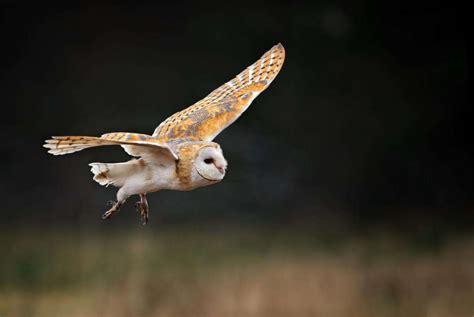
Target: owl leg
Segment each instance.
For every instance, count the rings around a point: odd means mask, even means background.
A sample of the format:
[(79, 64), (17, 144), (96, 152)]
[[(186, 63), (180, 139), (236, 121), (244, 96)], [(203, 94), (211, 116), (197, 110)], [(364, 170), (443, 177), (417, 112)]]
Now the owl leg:
[(108, 203), (112, 205), (112, 207), (102, 215), (102, 219), (107, 219), (111, 218), (114, 214), (118, 212), (125, 201), (129, 196), (130, 195), (126, 195), (122, 189), (122, 188), (118, 191), (117, 196), (117, 202), (113, 201), (111, 201)]
[(102, 215), (102, 219), (108, 219), (112, 217), (113, 215), (119, 211), (121, 206), (124, 203), (119, 201), (117, 202), (113, 201), (109, 201), (109, 205), (110, 203), (112, 206), (111, 208)]
[(148, 221), (149, 217), (149, 208), (145, 193), (141, 193), (143, 194), (139, 194), (140, 197), (140, 201), (137, 202), (136, 205), (137, 210), (140, 214), (143, 226), (144, 225), (146, 225)]

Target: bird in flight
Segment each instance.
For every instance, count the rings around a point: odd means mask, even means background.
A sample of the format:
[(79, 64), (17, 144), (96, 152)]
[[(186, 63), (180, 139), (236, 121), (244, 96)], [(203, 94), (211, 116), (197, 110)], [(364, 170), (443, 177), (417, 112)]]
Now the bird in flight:
[(106, 133), (99, 137), (85, 136), (55, 136), (45, 141), (44, 147), (53, 155), (62, 155), (76, 152), (87, 148), (110, 145), (120, 145), (127, 153), (135, 158), (127, 162), (117, 163), (90, 163), (93, 179), (101, 185), (118, 187), (117, 201), (111, 201), (111, 208), (102, 215), (103, 220), (113, 216), (130, 196), (139, 194), (140, 200), (136, 203), (143, 225), (148, 222), (149, 209), (146, 194), (164, 189), (186, 191), (220, 182), (225, 176), (227, 164), (220, 145), (212, 141), (217, 135), (236, 120), (259, 94), (267, 88), (280, 71), (285, 59), (285, 50), (281, 44), (276, 44), (259, 59), (234, 78), (213, 91), (203, 99), (168, 118), (157, 127), (152, 135), (124, 132)]

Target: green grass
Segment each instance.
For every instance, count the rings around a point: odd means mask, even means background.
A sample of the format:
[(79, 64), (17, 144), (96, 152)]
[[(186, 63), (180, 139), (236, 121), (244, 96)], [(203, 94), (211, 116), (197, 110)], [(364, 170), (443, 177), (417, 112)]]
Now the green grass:
[(468, 237), (440, 240), (433, 245), (415, 237), (408, 239), (386, 234), (375, 234), (363, 236), (338, 236), (309, 231), (293, 232), (272, 228), (249, 228), (242, 230), (223, 228), (152, 228), (139, 228), (132, 231), (29, 230), (15, 231), (11, 230), (0, 233), (0, 245), (2, 256), (0, 263), (0, 316), (190, 316), (427, 316), (473, 316), (474, 309), (474, 240)]

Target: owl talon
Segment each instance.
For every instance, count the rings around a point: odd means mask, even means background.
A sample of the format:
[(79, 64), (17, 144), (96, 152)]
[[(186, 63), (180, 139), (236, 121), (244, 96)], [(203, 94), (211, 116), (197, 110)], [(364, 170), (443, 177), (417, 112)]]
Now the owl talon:
[(140, 194), (140, 201), (138, 201), (135, 205), (137, 209), (137, 210), (140, 214), (143, 226), (144, 224), (145, 226), (148, 222), (149, 216), (149, 210), (148, 203), (146, 198), (146, 194)]
[(102, 215), (102, 219), (108, 219), (112, 217), (116, 212), (118, 212), (122, 204), (119, 202), (109, 201), (108, 204), (109, 205), (112, 203), (113, 206), (107, 211)]
[(143, 226), (144, 224), (145, 226), (148, 222), (149, 217), (148, 216), (148, 208), (144, 207), (144, 206), (141, 202), (137, 202), (136, 205), (137, 210), (140, 214)]

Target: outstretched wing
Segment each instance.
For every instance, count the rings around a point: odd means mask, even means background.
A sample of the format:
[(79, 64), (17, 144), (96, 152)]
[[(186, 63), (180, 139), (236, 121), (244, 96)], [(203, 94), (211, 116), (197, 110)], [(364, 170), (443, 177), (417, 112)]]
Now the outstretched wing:
[(127, 153), (133, 156), (149, 157), (155, 155), (165, 155), (177, 161), (178, 157), (174, 151), (167, 145), (162, 143), (158, 140), (148, 135), (135, 133), (118, 132), (105, 134), (100, 137), (82, 136), (54, 136), (50, 139), (45, 141), (44, 147), (49, 149), (48, 152), (54, 155), (62, 155), (76, 152), (87, 148), (110, 145), (121, 145)]
[(285, 51), (282, 45), (278, 44), (265, 53), (260, 59), (240, 73), (233, 79), (216, 89), (206, 97), (198, 102), (182, 111), (176, 113), (167, 119), (155, 129), (153, 136), (164, 143), (176, 140), (185, 141), (210, 141), (215, 137), (223, 130), (232, 123), (244, 112), (258, 95), (267, 88), (279, 72), (283, 64), (285, 56)]

